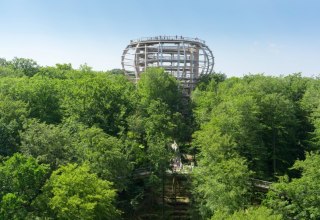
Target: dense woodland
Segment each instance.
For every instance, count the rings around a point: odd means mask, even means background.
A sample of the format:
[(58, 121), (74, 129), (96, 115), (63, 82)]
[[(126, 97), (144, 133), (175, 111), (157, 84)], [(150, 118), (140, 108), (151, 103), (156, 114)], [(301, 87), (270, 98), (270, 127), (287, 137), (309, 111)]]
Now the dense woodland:
[[(182, 152), (195, 155), (197, 164), (190, 174), (193, 210), (189, 210), (196, 219), (320, 219), (320, 156), (318, 152), (320, 144), (320, 80), (295, 74), (276, 77), (261, 74), (227, 78), (224, 74), (214, 73), (202, 77), (189, 100), (182, 96), (177, 80), (160, 68), (149, 68), (136, 85), (127, 79), (120, 70), (101, 72), (94, 71), (86, 64), (75, 70), (70, 64), (57, 64), (53, 67), (41, 67), (32, 59), (16, 58), (10, 61), (0, 58), (0, 219), (137, 219), (146, 208), (145, 195), (152, 193), (153, 197), (161, 196), (163, 175), (169, 168), (173, 153), (169, 146), (176, 140)], [(257, 193), (252, 185), (252, 178), (273, 182), (268, 193)], [(151, 173), (142, 180), (134, 177), (135, 171), (144, 168)]]

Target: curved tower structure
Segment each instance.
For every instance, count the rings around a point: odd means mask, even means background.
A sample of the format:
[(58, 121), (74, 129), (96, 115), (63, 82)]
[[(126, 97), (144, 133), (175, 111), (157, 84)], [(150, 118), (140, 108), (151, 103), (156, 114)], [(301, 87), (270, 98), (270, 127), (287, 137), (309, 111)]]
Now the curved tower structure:
[(126, 75), (130, 77), (136, 81), (140, 79), (140, 74), (145, 71), (149, 67), (161, 67), (178, 79), (186, 94), (189, 94), (193, 90), (198, 79), (203, 74), (208, 74), (212, 72), (214, 64), (214, 58), (212, 52), (202, 39), (195, 38), (191, 38), (179, 36), (158, 36), (156, 37), (142, 38), (130, 41), (130, 43), (123, 52), (122, 59), (122, 67)]

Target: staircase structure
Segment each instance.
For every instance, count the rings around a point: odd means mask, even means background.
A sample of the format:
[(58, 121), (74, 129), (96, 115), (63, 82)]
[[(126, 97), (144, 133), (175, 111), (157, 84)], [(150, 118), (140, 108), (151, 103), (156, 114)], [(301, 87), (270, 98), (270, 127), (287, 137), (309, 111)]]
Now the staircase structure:
[(167, 219), (177, 220), (179, 219), (183, 220), (192, 219), (191, 214), (192, 207), (191, 204), (190, 178), (189, 178), (188, 174), (182, 174), (174, 173), (167, 176), (165, 184), (164, 203), (165, 201), (164, 207), (166, 207), (166, 211)]

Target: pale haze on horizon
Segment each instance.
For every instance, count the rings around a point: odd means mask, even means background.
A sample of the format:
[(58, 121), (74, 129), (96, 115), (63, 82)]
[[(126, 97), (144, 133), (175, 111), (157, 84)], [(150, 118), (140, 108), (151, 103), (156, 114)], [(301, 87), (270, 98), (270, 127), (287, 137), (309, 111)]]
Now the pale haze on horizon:
[(215, 56), (215, 71), (224, 73), (230, 76), (241, 76), (245, 74), (264, 73), (268, 75), (287, 75), (291, 73), (301, 72), (305, 76), (320, 76), (320, 1), (312, 0), (228, 0), (224, 1), (206, 0), (165, 0), (161, 1), (147, 0), (98, 1), (68, 0), (43, 1), (39, 0), (0, 0), (0, 19), (1, 23), (0, 42), (0, 57), (9, 60), (15, 57), (21, 57), (33, 59), (43, 66), (51, 66), (57, 63), (71, 63), (75, 69), (85, 63), (97, 70), (109, 70), (115, 68), (121, 68), (121, 54), (131, 39), (163, 35), (195, 37), (205, 40)]

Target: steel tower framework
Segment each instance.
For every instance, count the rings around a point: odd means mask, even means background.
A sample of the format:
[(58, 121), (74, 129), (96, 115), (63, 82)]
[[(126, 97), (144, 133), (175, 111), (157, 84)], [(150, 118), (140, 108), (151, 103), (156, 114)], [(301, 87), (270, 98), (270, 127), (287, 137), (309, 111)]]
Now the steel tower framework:
[(208, 74), (212, 73), (214, 64), (214, 57), (211, 51), (204, 41), (197, 38), (190, 38), (179, 36), (156, 36), (158, 37), (139, 38), (141, 39), (131, 40), (129, 45), (124, 49), (122, 56), (122, 67), (126, 75), (133, 79), (136, 83), (139, 79), (141, 73), (145, 71), (149, 67), (161, 67), (178, 79), (185, 93), (188, 94), (193, 90), (198, 79), (203, 74)]

